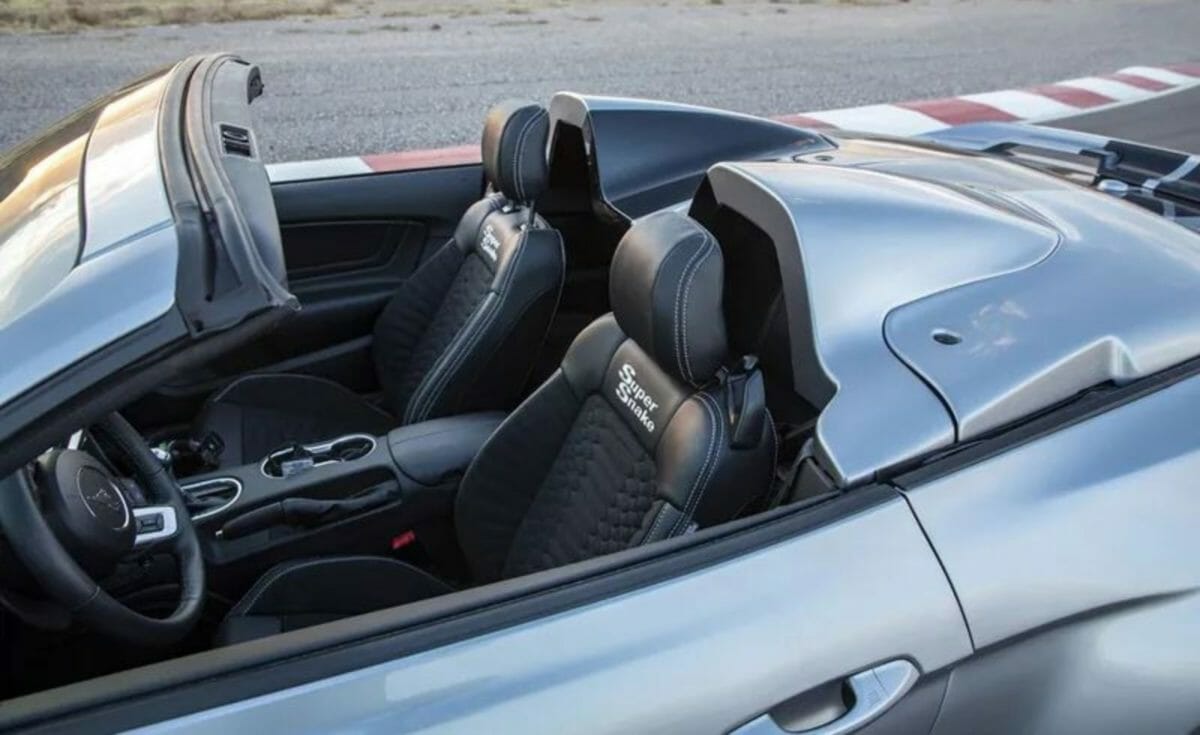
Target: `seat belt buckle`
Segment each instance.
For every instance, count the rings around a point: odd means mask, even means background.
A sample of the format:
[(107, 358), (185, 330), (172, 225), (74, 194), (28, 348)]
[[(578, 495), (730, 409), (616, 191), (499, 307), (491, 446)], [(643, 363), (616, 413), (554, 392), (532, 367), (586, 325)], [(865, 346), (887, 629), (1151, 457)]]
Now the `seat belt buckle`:
[(219, 467), (220, 463), (220, 458), (225, 448), (225, 443), (218, 434), (210, 431), (203, 436), (199, 442), (198, 448), (198, 453), (206, 466), (214, 468)]
[(726, 413), (730, 428), (730, 447), (737, 449), (744, 449), (756, 446), (761, 439), (766, 419), (766, 407), (765, 386), (761, 372), (758, 368), (758, 358), (753, 355), (742, 356), (736, 368), (721, 372), (721, 381), (725, 389)]

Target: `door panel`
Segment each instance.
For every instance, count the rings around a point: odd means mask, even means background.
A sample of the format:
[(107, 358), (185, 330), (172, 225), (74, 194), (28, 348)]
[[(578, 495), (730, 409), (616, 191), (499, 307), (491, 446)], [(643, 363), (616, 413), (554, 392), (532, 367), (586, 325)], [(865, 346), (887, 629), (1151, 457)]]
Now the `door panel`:
[[(301, 301), (302, 311), (297, 317), (239, 357), (237, 370), (274, 369), (286, 359), (290, 371), (345, 378), (348, 370), (336, 368), (343, 362), (329, 359), (330, 348), (360, 344), (370, 334), (379, 311), (429, 253), (448, 239), (466, 209), (482, 195), (483, 182), (481, 166), (463, 166), (276, 184), (273, 189), (281, 226), (291, 289)], [(369, 371), (346, 383), (361, 390), (374, 389), (373, 375)], [(352, 364), (367, 364), (362, 355), (356, 360), (347, 357)], [(341, 355), (354, 350), (333, 350)]]
[(146, 432), (189, 424), (207, 395), (233, 377), (251, 371), (296, 372), (327, 377), (365, 394), (378, 390), (370, 353), (373, 323), (386, 302), (434, 249), (446, 241), (469, 205), (481, 197), (483, 189), (482, 167), (475, 165), (276, 183), (272, 187), (281, 229), (290, 289), (301, 301), (301, 312), (268, 334), (209, 365), (177, 379), (128, 409), (131, 419)]
[(1094, 417), (912, 489), (907, 493), (959, 596), (977, 646), (992, 653), (951, 675), (946, 711), (993, 713), (979, 721), (997, 732), (1186, 732), (1200, 725), (1200, 499), (1200, 377), (1191, 377)]
[[(894, 659), (907, 659), (923, 673), (940, 671), (969, 655), (971, 647), (955, 597), (906, 503), (891, 491), (878, 488), (859, 491), (881, 493), (879, 502), (780, 543), (623, 595), (383, 664), (157, 725), (154, 732), (258, 731), (321, 732), (585, 732), (726, 733), (793, 697)], [(886, 712), (874, 725), (876, 733), (911, 731), (912, 723), (928, 723), (936, 713), (941, 680), (934, 674), (931, 689), (920, 684), (909, 693), (922, 695), (894, 710), (900, 719), (889, 727)]]
[(396, 258), (397, 271), (403, 274), (411, 273), (420, 259), (428, 228), (420, 221), (382, 220), (341, 220), (288, 224), (281, 228), (285, 248), (288, 279), (293, 284), (309, 278), (335, 275), (351, 271), (380, 269)]

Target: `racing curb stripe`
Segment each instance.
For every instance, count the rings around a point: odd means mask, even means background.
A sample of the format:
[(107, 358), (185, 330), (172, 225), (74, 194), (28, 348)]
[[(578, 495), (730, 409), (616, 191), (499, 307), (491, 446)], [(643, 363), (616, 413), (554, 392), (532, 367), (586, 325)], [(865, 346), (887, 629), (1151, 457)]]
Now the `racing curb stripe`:
[(1127, 71), (1104, 75), (1103, 78), (1121, 82), (1137, 87), (1153, 91), (1164, 91), (1171, 88), (1176, 85), (1143, 76), (1131, 73)]
[[(1016, 89), (964, 95), (946, 98), (922, 100), (774, 116), (775, 120), (800, 127), (855, 130), (862, 132), (898, 135), (917, 135), (957, 125), (976, 122), (1045, 122), (1100, 107), (1134, 103), (1200, 84), (1200, 61), (1158, 66), (1131, 66), (1112, 73)], [(482, 158), (477, 144), (450, 147), (272, 164), (267, 167), (272, 182), (294, 181), (479, 163)]]
[(1186, 63), (1176, 64), (1165, 66), (1166, 69), (1188, 75), (1194, 77), (1200, 77), (1200, 62), (1190, 62)]
[(989, 121), (1001, 121), (1010, 122), (1022, 119), (995, 106), (960, 97), (933, 100), (899, 103), (900, 107), (915, 110), (947, 124), (960, 124)]
[(1113, 99), (1091, 91), (1061, 84), (1047, 84), (1028, 88), (1029, 92), (1055, 100), (1079, 109), (1084, 109), (1114, 103)]

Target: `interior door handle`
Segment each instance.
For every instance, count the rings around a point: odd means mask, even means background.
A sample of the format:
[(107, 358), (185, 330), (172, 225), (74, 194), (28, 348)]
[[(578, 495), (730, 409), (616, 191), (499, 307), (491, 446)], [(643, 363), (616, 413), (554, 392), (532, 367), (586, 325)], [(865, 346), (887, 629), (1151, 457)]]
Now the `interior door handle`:
[(729, 735), (789, 735), (795, 733), (806, 735), (845, 735), (853, 732), (877, 718), (890, 708), (912, 688), (919, 675), (917, 668), (909, 661), (901, 659), (892, 661), (848, 677), (844, 683), (854, 700), (843, 714), (823, 725), (798, 731), (786, 730), (778, 724), (770, 711), (732, 731)]

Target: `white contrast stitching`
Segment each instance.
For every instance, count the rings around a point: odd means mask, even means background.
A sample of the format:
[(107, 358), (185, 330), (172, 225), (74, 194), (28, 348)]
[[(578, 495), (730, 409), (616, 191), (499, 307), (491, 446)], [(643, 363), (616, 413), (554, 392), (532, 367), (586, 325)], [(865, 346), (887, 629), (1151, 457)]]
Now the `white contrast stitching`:
[[(429, 387), (429, 382), (435, 379), (440, 374), (439, 370), (449, 358), (463, 334), (464, 330), (460, 328), (452, 340), (448, 343), (409, 397), (402, 419), (405, 423), (409, 423), (413, 420), (416, 407), (420, 399)], [(460, 268), (466, 267), (466, 259), (478, 248), (479, 233), (488, 219), (500, 208), (500, 196), (493, 196), (484, 200), (490, 199), (489, 211), (481, 218), (473, 236), (473, 240)], [(439, 305), (439, 311), (444, 304), (446, 298), (453, 286), (452, 278), (451, 288), (445, 292)], [(478, 312), (478, 308), (473, 313), (464, 327), (468, 325)]]
[(489, 286), (489, 290), (463, 326), (447, 346), (435, 366), (422, 381), (419, 392), (410, 403), (410, 410), (406, 414), (406, 423), (412, 423), (424, 419), (430, 396), (437, 391), (440, 384), (454, 368), (454, 363), (460, 350), (474, 333), (474, 329), (491, 314), (491, 307), (494, 301), (488, 298), (491, 294)]
[(476, 320), (481, 312), (478, 305), (464, 325), (455, 335), (439, 355), (434, 364), (428, 371), (410, 397), (405, 411), (404, 418), (405, 423), (411, 423), (415, 418), (418, 405), (430, 387), (430, 381), (435, 381), (457, 348), (458, 344), (463, 340), (471, 323)]
[(718, 433), (723, 436), (724, 428), (720, 419), (720, 411), (712, 406), (710, 397), (704, 393), (698, 393), (696, 396), (713, 422), (708, 449), (704, 463), (697, 475), (689, 492), (682, 515), (672, 527), (668, 535), (675, 536), (682, 523), (686, 528), (686, 523), (690, 521), (691, 514), (703, 493), (701, 486), (702, 478), (705, 489), (711, 476), (711, 470), (716, 465), (715, 458), (719, 450)]
[(527, 135), (533, 123), (540, 119), (545, 110), (541, 110), (530, 118), (525, 124), (518, 136), (517, 143), (512, 168), (514, 184), (520, 198), (524, 203), (526, 193), (520, 175), (520, 163)]
[(770, 425), (772, 433), (774, 450), (772, 464), (769, 473), (769, 479), (773, 481), (776, 469), (778, 467), (779, 439), (779, 435), (772, 415), (770, 409), (764, 407), (767, 420)]
[(527, 238), (530, 230), (521, 231), (516, 257), (509, 265), (509, 270), (501, 287), (497, 299), (492, 302), (493, 307), (488, 314), (485, 322), (472, 335), (470, 340), (457, 355), (453, 363), (449, 365), (423, 405), (420, 418), (426, 418), (437, 400), (441, 395), (450, 379), (482, 336), (491, 326), (512, 289), (510, 287), (522, 258), (528, 247)]
[(248, 594), (253, 596), (236, 604), (230, 612), (230, 616), (245, 615), (261, 597), (269, 586), (279, 579), (293, 572), (316, 565), (341, 563), (346, 562), (379, 562), (403, 564), (401, 561), (380, 557), (360, 555), (354, 556), (320, 558), (298, 563), (292, 566), (281, 565), (271, 570), (255, 584), (253, 589)]
[(661, 522), (665, 515), (665, 511), (670, 505), (669, 501), (664, 499), (657, 514), (654, 522), (643, 539), (641, 543), (644, 544), (651, 542), (655, 533), (659, 527)]
[(682, 336), (684, 361), (686, 366), (686, 377), (694, 386), (696, 382), (690, 361), (690, 356), (688, 348), (687, 329), (688, 304), (690, 289), (696, 274), (713, 249), (715, 241), (705, 230), (704, 235), (705, 246), (703, 250), (703, 256), (692, 271), (690, 276), (685, 274), (686, 284), (683, 297), (682, 322)]
[[(504, 303), (510, 291), (510, 285), (525, 249), (523, 242), (519, 247), (516, 258), (510, 266), (511, 270), (505, 274), (505, 281), (500, 288), (500, 292), (492, 303), (492, 307), (489, 311), (485, 323), (472, 333), (469, 341), (465, 343), (463, 349), (457, 352), (454, 362), (450, 365), (425, 403), (422, 418), (427, 417), (436, 401), (441, 395), (450, 379), (473, 349), (483, 335), (487, 332)], [(525, 232), (520, 237), (525, 238)]]
[[(686, 262), (677, 285), (672, 327), (675, 350), (676, 363), (680, 373), (686, 378), (685, 368), (680, 347), (681, 340), (680, 315), (684, 308), (684, 285), (690, 268), (703, 251), (703, 242), (701, 247), (694, 252)], [(686, 343), (683, 349), (686, 350)]]
[[(540, 121), (544, 117), (548, 117), (548, 113), (544, 108), (534, 118), (536, 127), (537, 121)], [(523, 162), (524, 150), (527, 140), (524, 136), (521, 142), (521, 148), (518, 160)], [(524, 179), (522, 177), (521, 184), (521, 191), (523, 199), (528, 199), (528, 194), (525, 185)], [(540, 154), (544, 157), (545, 155), (545, 150), (543, 149)]]

